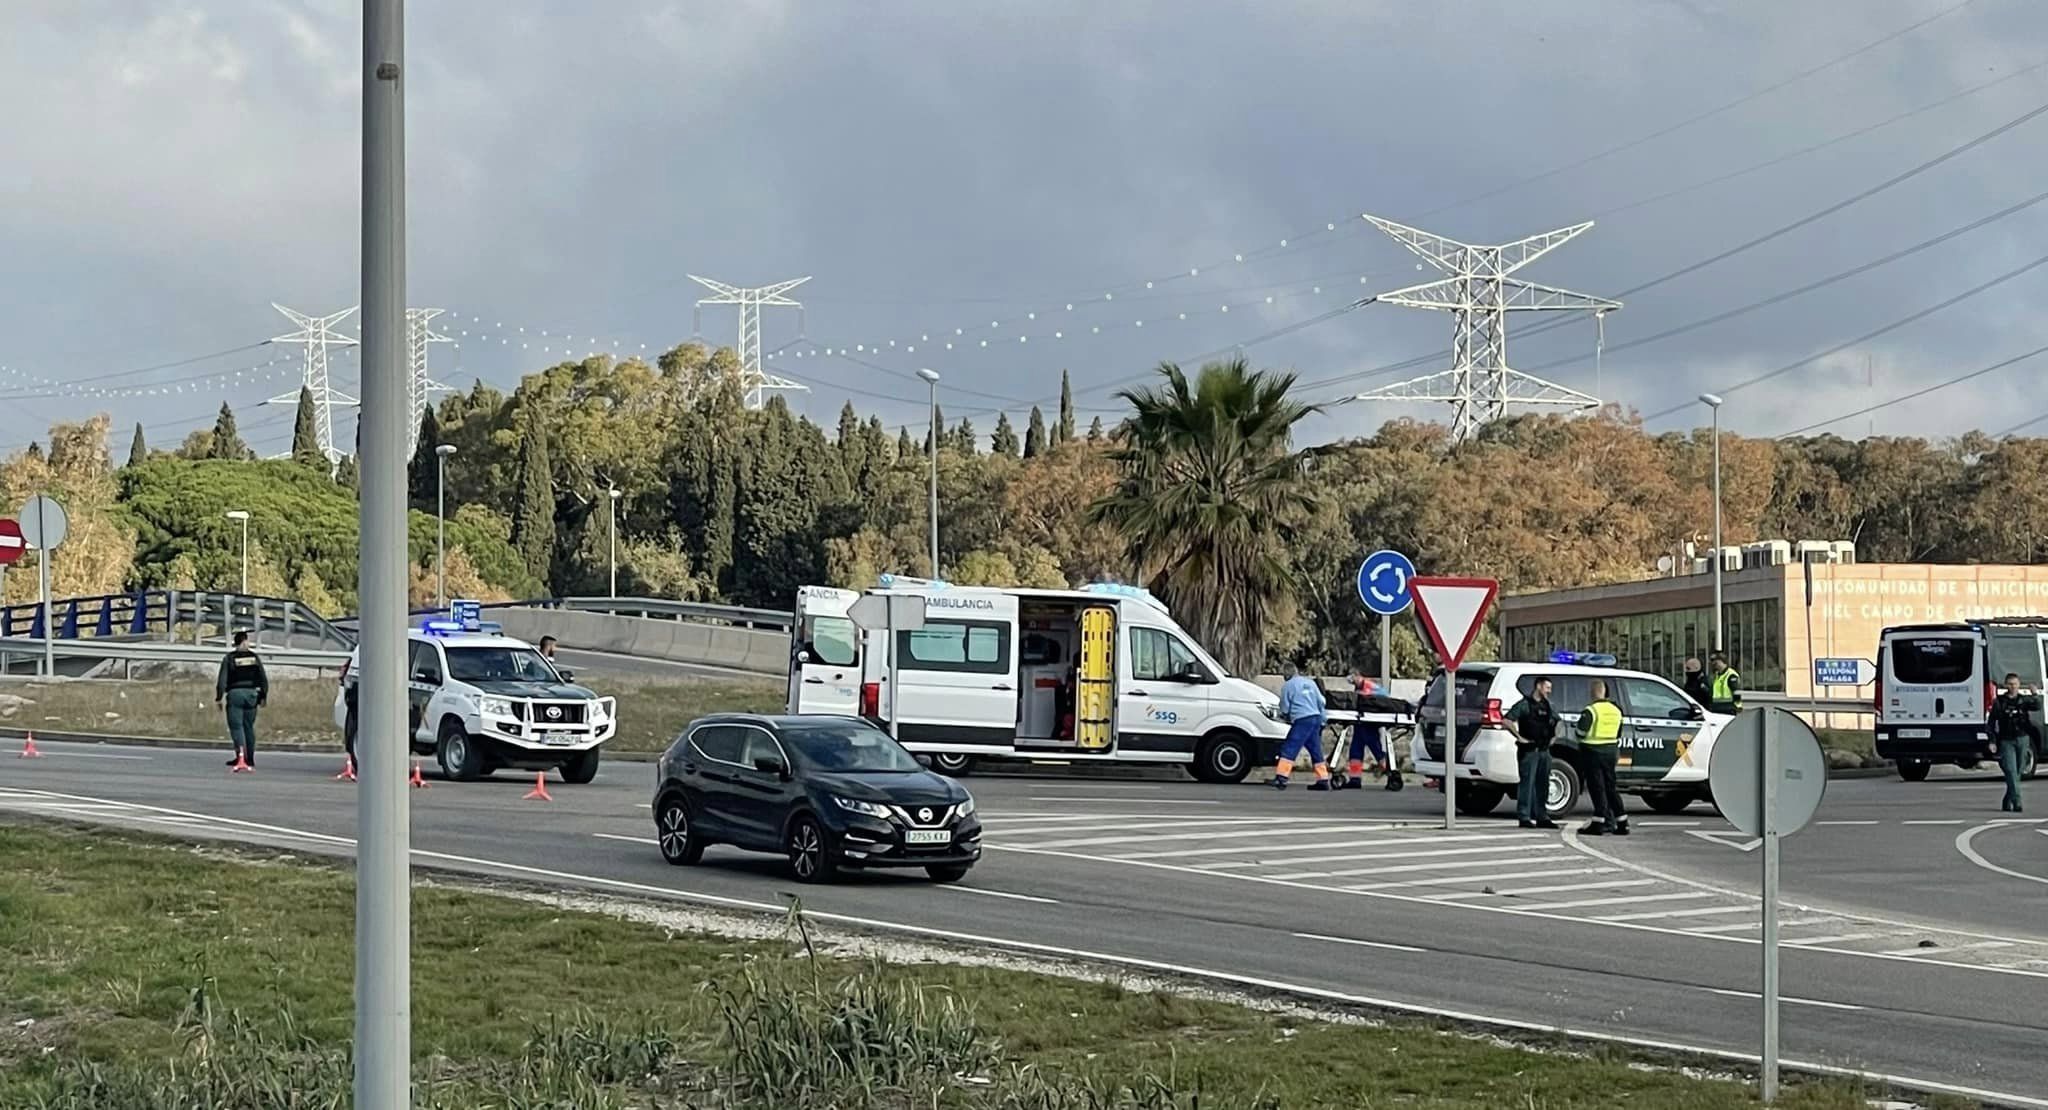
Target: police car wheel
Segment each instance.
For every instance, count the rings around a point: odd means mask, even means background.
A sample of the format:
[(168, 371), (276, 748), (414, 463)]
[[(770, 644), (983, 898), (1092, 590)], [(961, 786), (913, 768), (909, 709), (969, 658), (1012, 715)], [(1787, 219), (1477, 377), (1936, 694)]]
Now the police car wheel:
[(1506, 791), (1500, 786), (1490, 783), (1460, 782), (1455, 799), (1457, 811), (1467, 816), (1483, 816), (1492, 812), (1506, 795)]
[(1645, 803), (1653, 812), (1664, 815), (1675, 815), (1683, 812), (1689, 808), (1698, 797), (1693, 791), (1680, 790), (1647, 791), (1641, 795)]
[(798, 817), (791, 825), (786, 841), (786, 849), (792, 874), (800, 883), (822, 883), (832, 881), (837, 875), (837, 859), (826, 833), (814, 818), (807, 815)]
[(1902, 760), (1897, 763), (1897, 771), (1903, 781), (1910, 782), (1921, 782), (1926, 780), (1931, 769), (1929, 764), (1923, 761), (1907, 760)]
[(578, 785), (587, 784), (594, 780), (600, 763), (600, 748), (591, 748), (572, 757), (561, 765), (560, 770), (565, 782)]
[(445, 778), (454, 781), (473, 781), (483, 773), (482, 752), (460, 722), (451, 719), (442, 724), (437, 743), (437, 758)]
[(1194, 770), (1195, 777), (1202, 782), (1221, 784), (1234, 784), (1244, 781), (1251, 769), (1251, 750), (1245, 738), (1233, 735), (1221, 735), (1208, 740), (1198, 749)]
[(657, 842), (665, 861), (676, 866), (694, 865), (700, 861), (706, 844), (696, 836), (690, 822), (687, 807), (680, 797), (672, 796), (663, 800), (656, 814)]
[(1583, 791), (1581, 779), (1575, 767), (1561, 758), (1554, 758), (1546, 788), (1546, 811), (1553, 818), (1564, 816), (1577, 807)]

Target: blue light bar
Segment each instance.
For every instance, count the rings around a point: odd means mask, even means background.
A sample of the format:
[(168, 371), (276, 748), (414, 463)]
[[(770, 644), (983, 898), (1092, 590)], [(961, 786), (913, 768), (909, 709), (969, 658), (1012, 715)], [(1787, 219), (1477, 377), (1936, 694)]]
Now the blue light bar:
[(1618, 664), (1614, 655), (1602, 653), (1582, 653), (1563, 650), (1553, 651), (1549, 658), (1549, 662), (1560, 665), (1582, 665), (1594, 667), (1613, 667)]
[(468, 633), (475, 634), (499, 634), (502, 630), (502, 625), (495, 622), (478, 622), (472, 625), (460, 621), (441, 619), (429, 619), (421, 623), (421, 630), (431, 636), (444, 636)]

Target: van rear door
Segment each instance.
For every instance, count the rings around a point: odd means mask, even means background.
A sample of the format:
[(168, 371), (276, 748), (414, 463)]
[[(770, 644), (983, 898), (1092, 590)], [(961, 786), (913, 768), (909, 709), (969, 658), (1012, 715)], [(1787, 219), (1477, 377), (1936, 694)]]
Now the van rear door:
[(1017, 645), (1020, 607), (1016, 595), (993, 591), (950, 589), (925, 595), (926, 615), (922, 629), (896, 631), (891, 708), (901, 741), (912, 748), (976, 746), (1014, 748), (1020, 709)]
[(792, 647), (789, 679), (788, 710), (800, 714), (855, 715), (859, 707), (861, 636), (846, 612), (859, 594), (829, 587), (803, 586), (799, 591), (792, 619)]
[(1967, 628), (1941, 629), (1895, 629), (1884, 635), (1880, 681), (1880, 721), (1901, 739), (1928, 739), (1934, 727), (1982, 724), (1985, 714), (1984, 638), (1980, 632)]

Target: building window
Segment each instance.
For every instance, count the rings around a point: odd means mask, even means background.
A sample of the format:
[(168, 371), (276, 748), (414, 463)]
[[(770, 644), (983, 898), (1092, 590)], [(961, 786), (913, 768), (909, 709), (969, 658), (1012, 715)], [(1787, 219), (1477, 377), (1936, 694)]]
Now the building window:
[[(1690, 656), (1705, 661), (1710, 652), (1714, 624), (1711, 606), (1621, 616), (1522, 626), (1509, 629), (1504, 657), (1510, 661), (1542, 662), (1558, 651), (1612, 654), (1620, 667), (1681, 679), (1684, 660)], [(1782, 607), (1778, 598), (1727, 604), (1725, 622), (1730, 662), (1743, 676), (1745, 688), (1782, 691), (1785, 682)]]

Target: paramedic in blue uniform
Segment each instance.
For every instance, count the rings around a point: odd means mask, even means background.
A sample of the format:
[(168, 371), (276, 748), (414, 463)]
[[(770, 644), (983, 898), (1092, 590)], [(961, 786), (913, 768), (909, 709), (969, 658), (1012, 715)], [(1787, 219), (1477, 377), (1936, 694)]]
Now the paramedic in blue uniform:
[(1321, 735), (1326, 723), (1327, 710), (1325, 698), (1314, 680), (1300, 673), (1292, 663), (1286, 667), (1286, 679), (1280, 692), (1279, 711), (1290, 727), (1277, 761), (1273, 786), (1283, 791), (1288, 786), (1289, 774), (1304, 749), (1312, 756), (1316, 782), (1307, 788), (1312, 791), (1327, 791), (1331, 790), (1330, 772), (1321, 748)]

